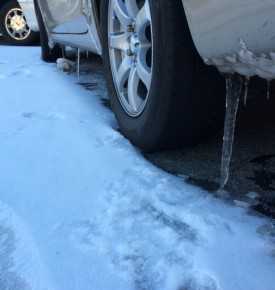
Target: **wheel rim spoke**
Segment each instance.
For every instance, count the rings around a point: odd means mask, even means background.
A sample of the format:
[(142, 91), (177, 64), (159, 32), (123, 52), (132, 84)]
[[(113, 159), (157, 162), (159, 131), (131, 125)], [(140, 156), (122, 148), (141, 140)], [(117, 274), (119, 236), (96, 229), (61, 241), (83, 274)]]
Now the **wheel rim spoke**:
[(138, 95), (138, 89), (139, 79), (137, 71), (137, 69), (133, 67), (131, 70), (128, 81), (128, 100), (129, 104), (133, 109), (136, 113), (138, 110), (138, 109), (142, 102)]
[(108, 33), (109, 45), (110, 63), (114, 82), (118, 98), (123, 108), (127, 114), (133, 117), (139, 116), (144, 110), (148, 100), (149, 96), (152, 79), (153, 63), (152, 29), (150, 8), (148, 0), (110, 0), (108, 24)]
[(132, 20), (130, 16), (128, 15), (127, 10), (125, 4), (121, 1), (123, 0), (114, 0), (114, 11), (117, 17), (122, 25), (122, 26), (126, 27), (131, 24)]
[(138, 13), (139, 11), (138, 6), (136, 0), (125, 0), (125, 4), (128, 12), (130, 16), (134, 19)]
[(126, 82), (129, 77), (130, 72), (131, 68), (131, 62), (129, 58), (124, 58), (124, 59), (120, 66), (118, 70), (117, 77), (118, 88), (121, 93), (123, 93), (124, 89), (124, 86)]
[(109, 38), (109, 44), (110, 48), (116, 49), (120, 50), (125, 51), (128, 49), (129, 49), (129, 42), (127, 40), (127, 34), (123, 32), (124, 33), (115, 33), (110, 35)]
[(151, 83), (151, 72), (150, 68), (146, 65), (145, 61), (140, 57), (139, 56), (137, 63), (137, 71), (138, 75), (141, 80), (145, 85), (147, 89), (148, 90), (149, 90)]
[(138, 13), (136, 19), (136, 28), (138, 33), (142, 32), (147, 24), (151, 22), (151, 17), (149, 5), (148, 0), (146, 0), (144, 5), (140, 11)]

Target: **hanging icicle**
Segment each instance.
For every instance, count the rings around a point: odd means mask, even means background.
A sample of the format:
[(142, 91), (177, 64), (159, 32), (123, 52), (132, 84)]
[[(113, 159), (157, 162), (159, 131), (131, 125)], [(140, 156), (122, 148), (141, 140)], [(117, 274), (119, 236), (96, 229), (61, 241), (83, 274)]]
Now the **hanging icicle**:
[(267, 80), (267, 100), (270, 100), (271, 92), (271, 80)]
[(230, 165), (232, 157), (233, 146), (235, 133), (236, 122), (239, 105), (241, 95), (243, 86), (243, 78), (236, 74), (232, 75), (226, 75), (226, 113), (224, 130), (223, 145), (222, 156), (221, 169), (221, 173), (220, 186), (222, 190), (228, 182), (230, 173)]
[(80, 62), (81, 52), (79, 48), (77, 50), (77, 76), (79, 82), (80, 76)]
[(244, 84), (244, 106), (245, 106), (247, 105), (247, 101), (249, 89), (250, 77), (245, 77)]

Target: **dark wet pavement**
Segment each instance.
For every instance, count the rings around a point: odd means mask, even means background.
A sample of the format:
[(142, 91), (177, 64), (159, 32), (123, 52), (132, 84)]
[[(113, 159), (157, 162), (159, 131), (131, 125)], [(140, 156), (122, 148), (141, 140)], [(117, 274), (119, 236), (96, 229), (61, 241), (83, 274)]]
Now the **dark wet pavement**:
[[(244, 207), (247, 203), (251, 205), (259, 211), (269, 215), (275, 216), (275, 85), (272, 84), (271, 98), (267, 101), (266, 82), (255, 78), (251, 83), (249, 89), (249, 97), (246, 108), (242, 103), (238, 117), (231, 169), (231, 175), (228, 183), (225, 189), (230, 193), (231, 198)], [(190, 183), (212, 192), (216, 192), (219, 187), (222, 143), (222, 131), (220, 134), (193, 148), (188, 148), (176, 151), (164, 152), (146, 155), (149, 160), (162, 169), (176, 175), (183, 176)]]

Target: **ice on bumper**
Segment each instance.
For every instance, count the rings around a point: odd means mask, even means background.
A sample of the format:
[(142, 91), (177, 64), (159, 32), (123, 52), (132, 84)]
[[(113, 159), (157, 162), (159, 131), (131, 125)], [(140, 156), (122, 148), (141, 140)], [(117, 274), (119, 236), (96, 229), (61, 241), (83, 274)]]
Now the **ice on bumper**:
[(268, 54), (264, 54), (258, 55), (249, 50), (245, 42), (241, 38), (240, 43), (240, 49), (238, 53), (230, 55), (225, 55), (224, 57), (214, 58), (205, 58), (204, 61), (209, 65), (214, 65), (223, 73), (238, 73), (244, 76), (250, 77), (254, 76), (258, 76), (265, 79), (270, 80), (275, 78), (275, 52), (271, 52)]

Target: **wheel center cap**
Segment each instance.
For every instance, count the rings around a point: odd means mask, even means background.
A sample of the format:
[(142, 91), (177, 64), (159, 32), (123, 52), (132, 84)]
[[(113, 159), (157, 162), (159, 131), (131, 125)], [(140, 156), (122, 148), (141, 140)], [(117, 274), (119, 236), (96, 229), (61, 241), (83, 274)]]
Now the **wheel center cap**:
[(25, 22), (23, 18), (19, 16), (14, 16), (11, 20), (11, 27), (17, 31), (22, 30), (24, 27), (25, 26)]
[(140, 42), (137, 36), (136, 35), (132, 35), (130, 38), (130, 49), (133, 54), (137, 54), (138, 50), (140, 46)]

